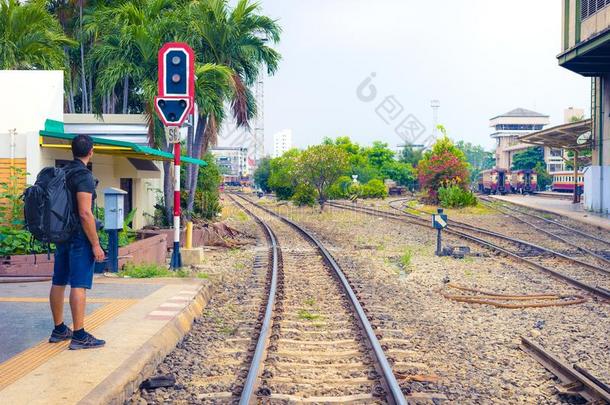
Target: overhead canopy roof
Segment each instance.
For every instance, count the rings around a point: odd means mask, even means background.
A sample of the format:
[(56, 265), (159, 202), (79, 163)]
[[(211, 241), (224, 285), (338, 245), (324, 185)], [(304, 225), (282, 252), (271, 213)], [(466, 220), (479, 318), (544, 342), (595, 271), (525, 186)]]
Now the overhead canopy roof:
[[(122, 156), (128, 158), (132, 158), (161, 161), (173, 161), (174, 157), (172, 153), (133, 143), (124, 141), (93, 136), (94, 150), (96, 153)], [(47, 119), (45, 123), (45, 130), (40, 130), (40, 147), (60, 149), (70, 149), (70, 141), (77, 135), (65, 133), (63, 122)], [(180, 158), (182, 162), (204, 166), (208, 164), (205, 161), (182, 155)]]
[(588, 149), (591, 145), (590, 140), (581, 144), (576, 141), (582, 135), (591, 131), (591, 119), (580, 121), (561, 125), (524, 135), (520, 136), (519, 140), (523, 142), (536, 145), (575, 150)]
[(578, 73), (584, 76), (600, 76), (610, 72), (610, 29), (607, 29), (591, 38), (586, 40), (567, 50), (558, 56), (559, 65), (574, 72)]

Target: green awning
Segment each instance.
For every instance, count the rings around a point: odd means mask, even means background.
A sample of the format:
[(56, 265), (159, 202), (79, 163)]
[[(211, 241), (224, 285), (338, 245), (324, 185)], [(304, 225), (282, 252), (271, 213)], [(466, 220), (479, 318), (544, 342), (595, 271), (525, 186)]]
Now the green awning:
[[(174, 157), (172, 153), (133, 143), (124, 141), (114, 140), (91, 136), (94, 143), (94, 149), (96, 153), (151, 160), (162, 161), (173, 161)], [(70, 149), (70, 141), (77, 135), (73, 134), (68, 134), (64, 132), (64, 122), (47, 119), (45, 123), (45, 129), (39, 132), (40, 138), (40, 146), (45, 148), (66, 149)], [(182, 162), (203, 166), (207, 165), (206, 161), (182, 155), (180, 158)], [(58, 143), (51, 143), (45, 142), (45, 138), (50, 138), (63, 141)]]

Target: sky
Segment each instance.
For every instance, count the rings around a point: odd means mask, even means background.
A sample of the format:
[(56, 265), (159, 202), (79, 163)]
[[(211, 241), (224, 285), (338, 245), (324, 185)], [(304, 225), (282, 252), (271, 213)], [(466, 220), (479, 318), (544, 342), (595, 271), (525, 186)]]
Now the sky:
[[(561, 27), (561, 0), (373, 0), (261, 0), (264, 14), (277, 19), (283, 30), (281, 41), (275, 48), (283, 55), (277, 74), (265, 79), (264, 98), (265, 152), (271, 153), (272, 134), (287, 127), (293, 130), (293, 146), (302, 147), (318, 143), (325, 137), (347, 136), (364, 145), (379, 139), (394, 146), (405, 143), (396, 129), (403, 120), (410, 125), (410, 138), (422, 140), (433, 130), (431, 99), (440, 100), (439, 119), (453, 139), (469, 141), (491, 149), (494, 144), (490, 137), (489, 118), (519, 107), (526, 108), (550, 115), (552, 125), (563, 123), (563, 109), (571, 106), (584, 108), (589, 116), (590, 80), (557, 66), (556, 56), (560, 51)], [(413, 122), (421, 124), (426, 130), (421, 130)]]

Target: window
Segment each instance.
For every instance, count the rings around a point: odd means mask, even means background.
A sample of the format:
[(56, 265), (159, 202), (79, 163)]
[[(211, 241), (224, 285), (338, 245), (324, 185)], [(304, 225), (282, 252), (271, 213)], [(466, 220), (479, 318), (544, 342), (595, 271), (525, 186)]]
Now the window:
[(606, 6), (610, 4), (610, 0), (582, 0), (581, 5), (581, 19), (585, 19), (596, 13), (600, 10)]
[(495, 126), (496, 130), (540, 130), (544, 127), (543, 126), (542, 124), (535, 124), (537, 125), (531, 124), (499, 124)]

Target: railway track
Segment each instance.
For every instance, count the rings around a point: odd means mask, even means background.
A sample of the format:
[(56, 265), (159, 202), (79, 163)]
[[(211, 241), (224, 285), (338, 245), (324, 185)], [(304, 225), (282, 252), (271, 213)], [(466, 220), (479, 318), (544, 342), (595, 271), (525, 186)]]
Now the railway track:
[[(603, 256), (587, 248), (582, 246), (582, 243), (577, 243), (548, 230), (543, 229), (539, 227), (533, 227), (553, 239), (560, 241), (564, 248), (569, 249), (560, 251), (555, 248), (538, 244), (522, 239), (517, 239), (514, 235), (510, 236), (477, 226), (471, 224), (451, 219), (447, 222), (455, 228), (476, 232), (492, 238), (500, 240), (500, 243), (517, 244), (522, 255), (538, 255), (543, 254), (559, 258), (570, 263), (587, 268), (610, 276), (610, 261)], [(393, 203), (405, 201), (401, 199), (397, 199), (389, 203), (391, 208), (402, 212), (405, 207), (393, 205)], [(408, 207), (408, 209), (425, 215), (431, 214), (416, 208)], [(525, 222), (529, 227), (534, 225), (517, 218), (521, 222)], [(602, 285), (604, 289), (610, 287), (610, 285)], [(526, 234), (524, 237), (529, 238), (531, 235)]]
[[(610, 274), (607, 268), (594, 265), (538, 245), (467, 224), (450, 221), (447, 232), (461, 238), (512, 257), (548, 274), (583, 290), (601, 299), (610, 300)], [(403, 200), (393, 200), (390, 205), (396, 212), (391, 212), (368, 207), (352, 205), (335, 202), (330, 202), (329, 205), (339, 208), (362, 212), (370, 215), (376, 215), (425, 227), (430, 229), (430, 220), (419, 215), (406, 212), (394, 204)]]
[(374, 403), (384, 402), (400, 404), (407, 403), (382, 347), (364, 310), (346, 277), (326, 248), (311, 234), (296, 224), (265, 209), (240, 196), (240, 201), (230, 194), (231, 199), (263, 227), (271, 244), (272, 277), (269, 283), (269, 298), (264, 308), (259, 336), (239, 400), (241, 404), (256, 402)]
[(581, 367), (577, 365), (570, 365), (547, 350), (535, 343), (525, 337), (521, 337), (521, 349), (529, 354), (548, 370), (554, 374), (563, 384), (556, 386), (557, 392), (567, 395), (579, 395), (585, 399), (590, 403), (596, 404), (601, 403), (610, 403), (610, 387)]
[(529, 225), (550, 236), (574, 245), (583, 251), (597, 256), (608, 264), (610, 264), (610, 240), (607, 239), (607, 232), (591, 229), (587, 233), (581, 230), (564, 224), (555, 218), (551, 219), (505, 203), (500, 200), (493, 200), (483, 197), (478, 198), (488, 207), (511, 217), (521, 222)]

